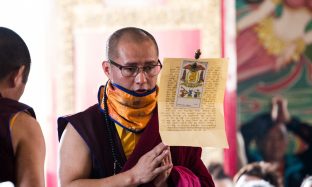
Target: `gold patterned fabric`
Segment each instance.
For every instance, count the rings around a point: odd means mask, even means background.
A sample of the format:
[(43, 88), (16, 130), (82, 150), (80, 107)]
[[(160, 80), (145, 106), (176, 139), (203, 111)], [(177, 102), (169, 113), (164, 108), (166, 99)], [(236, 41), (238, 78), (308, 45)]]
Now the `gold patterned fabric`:
[(281, 39), (274, 33), (273, 26), (273, 18), (271, 18), (273, 17), (267, 18), (260, 22), (258, 26), (254, 28), (256, 33), (257, 33), (258, 39), (259, 41), (269, 54), (276, 56), (278, 56), (282, 54), (282, 53), (288, 45), (295, 45), (296, 49), (292, 55), (292, 60), (297, 61), (298, 61), (301, 55), (305, 50), (306, 45), (305, 44), (304, 40), (301, 38), (299, 38), (295, 40), (290, 42), (286, 42)]
[[(139, 132), (143, 130), (146, 126), (150, 119), (155, 108), (157, 103), (158, 87), (151, 91), (145, 95), (134, 95), (123, 90), (117, 87), (112, 85), (109, 81), (106, 88), (108, 112), (111, 118), (119, 125), (125, 128), (130, 131), (135, 132)], [(103, 94), (104, 90), (100, 90), (100, 97), (103, 98)], [(102, 102), (103, 109), (104, 107)]]

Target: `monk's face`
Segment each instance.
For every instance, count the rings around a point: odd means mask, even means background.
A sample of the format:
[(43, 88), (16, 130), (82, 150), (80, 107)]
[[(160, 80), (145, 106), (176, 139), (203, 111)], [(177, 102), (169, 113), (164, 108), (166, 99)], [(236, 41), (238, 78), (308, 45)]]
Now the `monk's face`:
[[(133, 66), (142, 67), (150, 65), (154, 65), (158, 63), (158, 56), (156, 48), (154, 44), (151, 40), (145, 40), (141, 42), (136, 42), (125, 40), (121, 40), (119, 43), (117, 48), (118, 56), (116, 59), (113, 59), (116, 63), (122, 66)], [(111, 64), (110, 65), (110, 71), (107, 75), (112, 82), (121, 86), (129, 90), (134, 91), (138, 93), (143, 93), (154, 88), (156, 85), (157, 80), (157, 76), (149, 76), (141, 70), (136, 76), (132, 77), (127, 77), (123, 76), (119, 68)]]

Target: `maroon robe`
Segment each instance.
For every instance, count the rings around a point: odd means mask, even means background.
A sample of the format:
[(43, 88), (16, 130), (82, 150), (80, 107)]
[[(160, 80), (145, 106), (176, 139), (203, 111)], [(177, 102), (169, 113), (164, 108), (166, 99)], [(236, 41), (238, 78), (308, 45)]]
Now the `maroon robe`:
[(13, 147), (12, 143), (10, 125), (10, 121), (15, 114), (19, 112), (23, 112), (23, 111), (28, 113), (33, 117), (35, 118), (35, 114), (32, 108), (28, 106), (17, 101), (5, 98), (0, 98), (0, 182), (9, 181), (13, 182), (14, 183), (16, 182), (15, 173), (15, 159)]
[[(70, 122), (80, 135), (89, 147), (92, 161), (92, 166), (90, 178), (102, 178), (112, 176), (114, 168), (114, 160), (112, 154), (111, 144), (109, 142), (107, 129), (104, 117), (104, 112), (98, 105), (94, 105), (83, 112), (70, 116), (62, 117), (58, 119), (58, 124), (59, 140), (68, 122)], [(170, 148), (172, 160), (174, 166), (168, 180), (170, 186), (200, 186), (215, 187), (211, 177), (201, 159), (201, 148), (190, 147), (172, 146)], [(118, 159), (123, 166), (120, 172), (126, 171), (132, 168), (136, 164), (140, 157), (152, 149), (161, 142), (159, 131), (157, 110), (156, 109), (149, 123), (142, 133), (140, 139), (133, 152), (127, 160), (118, 134), (115, 128), (114, 133), (115, 151), (116, 149)], [(142, 185), (143, 186), (153, 186), (151, 183)]]

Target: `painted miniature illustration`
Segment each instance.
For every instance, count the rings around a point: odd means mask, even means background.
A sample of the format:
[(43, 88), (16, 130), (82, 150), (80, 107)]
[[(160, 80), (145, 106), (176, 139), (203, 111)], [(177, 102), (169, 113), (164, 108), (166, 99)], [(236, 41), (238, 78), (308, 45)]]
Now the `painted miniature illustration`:
[(208, 62), (183, 61), (180, 71), (178, 84), (177, 88), (176, 99), (176, 107), (188, 107), (199, 108), (200, 106), (200, 101), (202, 96), (204, 83), (205, 83), (205, 77), (207, 70)]

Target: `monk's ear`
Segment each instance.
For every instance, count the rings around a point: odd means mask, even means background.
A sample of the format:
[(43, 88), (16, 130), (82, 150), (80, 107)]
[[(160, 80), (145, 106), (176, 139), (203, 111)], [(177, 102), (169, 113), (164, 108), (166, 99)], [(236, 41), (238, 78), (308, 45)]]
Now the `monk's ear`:
[(25, 65), (23, 65), (21, 66), (17, 69), (11, 72), (9, 75), (8, 79), (8, 83), (11, 88), (15, 87), (23, 82), (23, 78), (25, 67)]
[(106, 76), (110, 79), (111, 74), (111, 70), (109, 61), (103, 61), (102, 64), (102, 68)]

